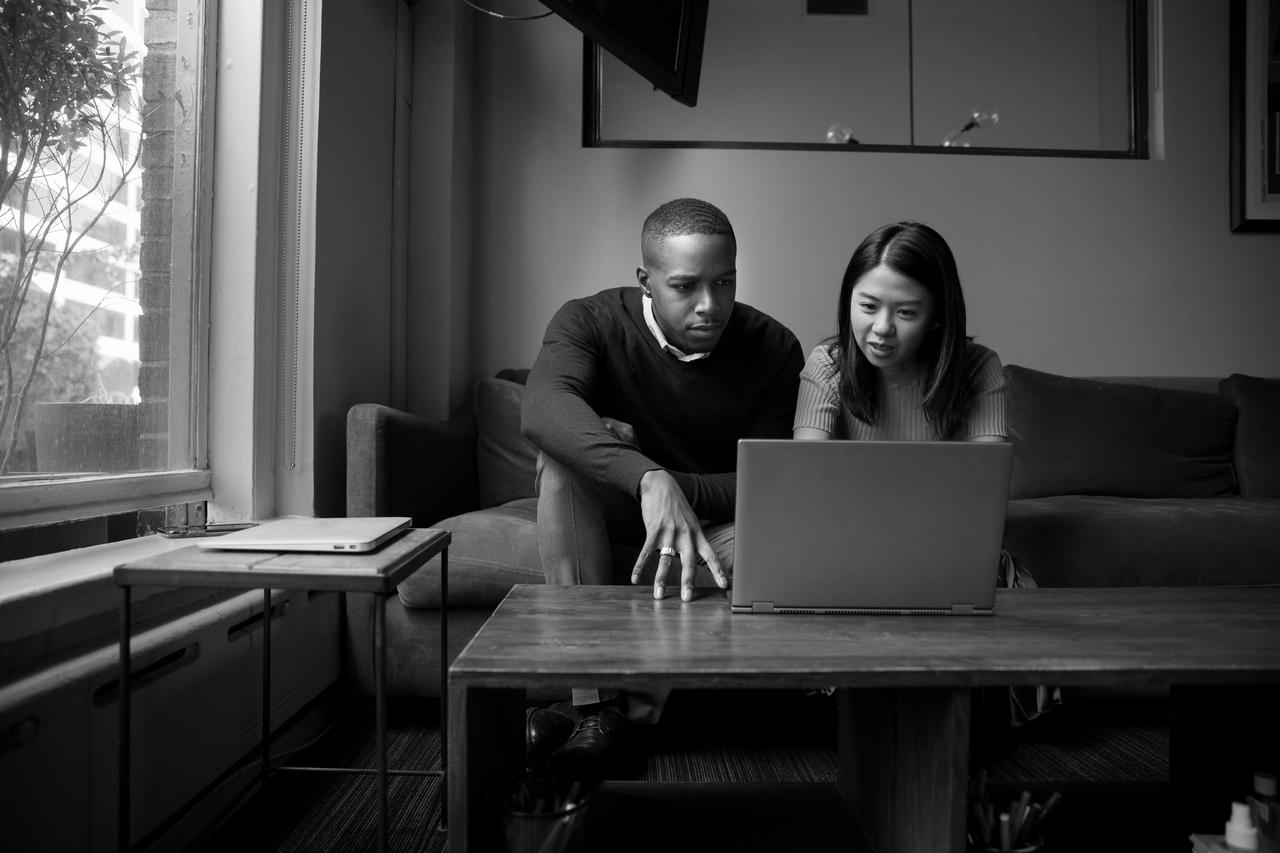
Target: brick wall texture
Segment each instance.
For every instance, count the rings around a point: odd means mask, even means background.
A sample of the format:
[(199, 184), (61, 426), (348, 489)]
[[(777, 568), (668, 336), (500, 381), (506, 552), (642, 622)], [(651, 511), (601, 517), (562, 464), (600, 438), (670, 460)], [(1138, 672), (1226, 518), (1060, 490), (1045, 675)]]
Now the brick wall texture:
[(176, 0), (148, 0), (144, 36), (147, 52), (143, 65), (143, 93), (144, 115), (142, 143), (140, 285), (139, 345), (140, 349), (139, 386), (141, 396), (140, 425), (140, 466), (148, 471), (168, 468), (169, 418), (170, 295), (172, 260), (173, 161), (175, 128), (174, 94), (176, 86)]

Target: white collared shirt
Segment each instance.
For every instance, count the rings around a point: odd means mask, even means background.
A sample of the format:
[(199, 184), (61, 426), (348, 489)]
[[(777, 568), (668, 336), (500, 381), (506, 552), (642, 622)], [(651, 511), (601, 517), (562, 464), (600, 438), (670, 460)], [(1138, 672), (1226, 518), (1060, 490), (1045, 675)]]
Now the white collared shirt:
[(652, 297), (642, 292), (643, 312), (646, 324), (655, 337), (662, 349), (683, 362), (690, 362), (706, 358), (711, 352), (703, 352), (687, 354), (669, 343), (657, 322), (653, 310)]

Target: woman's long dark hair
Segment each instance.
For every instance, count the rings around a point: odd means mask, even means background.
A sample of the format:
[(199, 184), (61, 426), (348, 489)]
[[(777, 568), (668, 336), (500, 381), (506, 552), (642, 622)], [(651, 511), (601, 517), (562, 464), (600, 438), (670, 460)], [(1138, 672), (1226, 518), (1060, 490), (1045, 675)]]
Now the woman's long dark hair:
[(917, 357), (925, 379), (923, 406), (926, 417), (942, 439), (950, 438), (960, 425), (972, 393), (965, 369), (966, 311), (956, 263), (949, 246), (937, 231), (921, 223), (906, 221), (885, 225), (866, 237), (854, 252), (845, 271), (839, 295), (837, 334), (826, 342), (839, 374), (839, 388), (843, 404), (855, 418), (874, 425), (880, 412), (879, 370), (867, 361), (854, 340), (851, 317), (852, 292), (860, 279), (881, 264), (923, 285), (934, 297), (937, 328), (927, 334)]

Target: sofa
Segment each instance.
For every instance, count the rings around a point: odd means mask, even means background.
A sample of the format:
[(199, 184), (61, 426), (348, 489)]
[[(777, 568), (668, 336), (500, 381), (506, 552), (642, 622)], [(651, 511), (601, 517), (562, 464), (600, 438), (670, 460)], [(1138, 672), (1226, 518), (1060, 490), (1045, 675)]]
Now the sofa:
[[(1042, 586), (1124, 586), (1280, 583), (1280, 380), (1254, 377), (1069, 378), (1010, 364), (1006, 368), (1009, 426), (1015, 453), (1004, 545)], [(454, 534), (449, 556), (449, 657), (455, 656), (513, 584), (543, 582), (536, 545), (535, 450), (519, 432), (519, 410), (526, 370), (506, 370), (476, 383), (473, 409), (450, 421), (432, 421), (376, 404), (359, 404), (349, 411), (347, 427), (347, 511), (350, 516), (409, 515), (420, 526), (444, 527)], [(438, 696), (439, 562), (433, 561), (404, 582), (388, 606), (388, 689), (391, 695)], [(346, 601), (348, 670), (355, 689), (372, 692), (370, 646), (373, 601), (351, 594)], [(636, 552), (621, 550), (614, 555), (615, 575), (624, 583)]]

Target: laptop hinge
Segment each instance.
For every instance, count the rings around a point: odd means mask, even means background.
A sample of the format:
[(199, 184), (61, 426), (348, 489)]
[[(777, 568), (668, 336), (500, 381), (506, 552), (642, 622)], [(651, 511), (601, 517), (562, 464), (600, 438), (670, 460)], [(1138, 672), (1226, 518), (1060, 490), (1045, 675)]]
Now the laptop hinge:
[(954, 603), (951, 607), (951, 613), (954, 615), (973, 615), (975, 608), (971, 603)]
[(773, 601), (753, 601), (751, 613), (772, 613), (774, 609)]

